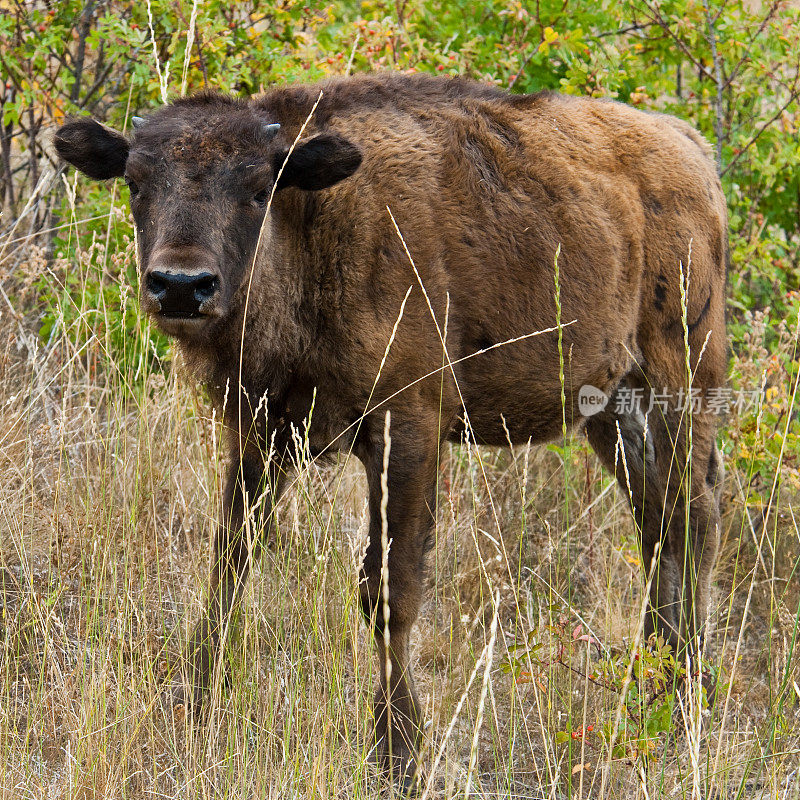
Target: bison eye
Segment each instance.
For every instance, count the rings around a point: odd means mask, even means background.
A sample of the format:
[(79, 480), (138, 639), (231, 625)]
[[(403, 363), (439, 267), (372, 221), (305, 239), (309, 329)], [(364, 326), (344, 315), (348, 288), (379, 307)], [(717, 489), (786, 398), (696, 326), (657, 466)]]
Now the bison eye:
[(266, 189), (265, 189), (255, 194), (252, 199), (255, 204), (260, 207), (266, 206), (269, 200), (270, 192)]
[(125, 180), (130, 192), (131, 199), (134, 199), (138, 195), (139, 191), (139, 187), (137, 183), (128, 177), (126, 175)]

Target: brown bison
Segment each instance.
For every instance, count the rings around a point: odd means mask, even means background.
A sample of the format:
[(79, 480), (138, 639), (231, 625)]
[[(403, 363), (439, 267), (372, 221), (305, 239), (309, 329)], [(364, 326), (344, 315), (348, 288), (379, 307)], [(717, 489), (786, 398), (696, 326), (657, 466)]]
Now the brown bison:
[[(57, 132), (56, 147), (64, 159), (95, 180), (125, 176), (137, 235), (141, 304), (164, 332), (176, 337), (186, 360), (223, 411), (231, 458), (207, 604), (186, 652), (186, 675), (198, 694), (208, 684), (221, 632), (259, 546), (243, 535), (245, 513), (255, 503), (266, 531), (292, 461), (292, 428), (307, 428), (311, 454), (352, 450), (366, 467), (371, 525), (360, 592), (362, 613), (377, 635), (381, 683), (375, 702), (376, 733), (384, 766), (410, 776), (421, 723), (409, 656), (409, 634), (420, 607), (435, 504), (438, 459), (445, 440), (497, 445), (553, 440), (567, 427), (583, 428), (603, 464), (617, 473), (640, 533), (645, 572), (652, 576), (647, 633), (660, 632), (679, 652), (695, 652), (706, 619), (710, 577), (717, 553), (722, 465), (714, 440), (718, 417), (709, 398), (725, 381), (726, 205), (706, 141), (685, 122), (610, 102), (542, 93), (518, 97), (468, 80), (382, 74), (281, 88), (247, 101), (207, 92), (176, 101), (139, 120), (132, 140), (89, 119), (72, 120)], [(388, 543), (388, 601), (384, 601), (382, 540)], [(383, 642), (388, 606), (390, 638)]]

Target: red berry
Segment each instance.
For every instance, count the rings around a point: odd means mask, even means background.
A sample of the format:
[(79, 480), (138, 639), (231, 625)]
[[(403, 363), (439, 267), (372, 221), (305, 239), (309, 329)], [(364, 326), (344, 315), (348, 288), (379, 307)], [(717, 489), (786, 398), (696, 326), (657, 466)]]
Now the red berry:
[(444, 65), (440, 64), (435, 68), (439, 71), (445, 70), (444, 69)]
[(38, 30), (40, 33), (44, 33), (46, 30), (46, 26), (43, 24), (42, 24), (38, 26)]

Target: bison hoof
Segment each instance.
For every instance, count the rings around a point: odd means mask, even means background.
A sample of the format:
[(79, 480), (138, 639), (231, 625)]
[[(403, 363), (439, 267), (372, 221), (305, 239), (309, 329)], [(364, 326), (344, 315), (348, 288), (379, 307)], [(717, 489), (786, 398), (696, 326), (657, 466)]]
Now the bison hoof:
[(380, 766), (382, 777), (392, 786), (394, 794), (403, 797), (414, 797), (418, 795), (421, 787), (420, 776), (417, 765), (417, 759), (410, 753), (402, 755), (395, 754), (391, 757), (384, 753), (380, 758)]
[(394, 789), (395, 793), (402, 797), (417, 797), (421, 791), (421, 786), (415, 768), (410, 774), (406, 774), (393, 781)]
[(193, 686), (186, 682), (181, 681), (167, 685), (163, 690), (161, 695), (163, 706), (172, 711), (173, 715), (181, 715), (192, 716), (198, 713), (202, 707), (206, 691), (202, 686)]
[(378, 767), (383, 779), (392, 786), (395, 794), (404, 797), (415, 796), (419, 792), (421, 781), (421, 776), (418, 766), (418, 761), (415, 748), (409, 745), (398, 731), (395, 737), (396, 742), (390, 751), (386, 744), (386, 740), (384, 736), (379, 737), (376, 753)]

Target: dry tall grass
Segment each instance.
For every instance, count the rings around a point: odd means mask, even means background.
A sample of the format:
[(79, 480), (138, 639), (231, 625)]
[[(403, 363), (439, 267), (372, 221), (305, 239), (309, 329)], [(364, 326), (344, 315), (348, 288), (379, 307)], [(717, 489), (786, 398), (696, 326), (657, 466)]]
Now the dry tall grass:
[[(254, 575), (227, 643), (228, 659), (205, 713), (193, 719), (176, 716), (159, 702), (160, 685), (199, 611), (210, 556), (209, 539), (219, 510), (220, 432), (208, 405), (175, 364), (165, 374), (140, 368), (135, 392), (125, 368), (107, 357), (101, 327), (79, 348), (71, 327), (87, 317), (86, 297), (74, 295), (76, 323), (65, 319), (44, 344), (36, 334), (34, 278), (47, 274), (52, 285), (109, 258), (100, 247), (46, 267), (42, 253), (24, 243), (6, 276), (0, 331), (3, 353), (0, 369), (0, 583), (2, 662), (0, 681), (0, 784), (4, 796), (18, 798), (367, 798), (383, 790), (369, 758), (374, 668), (371, 644), (357, 607), (357, 571), (366, 540), (366, 495), (357, 461), (301, 467), (299, 480), (280, 506), (279, 535)], [(673, 694), (658, 690), (651, 675), (659, 661), (630, 651), (642, 605), (643, 579), (634, 529), (624, 498), (581, 439), (548, 448), (501, 451), (452, 448), (442, 463), (436, 536), (428, 598), (415, 633), (415, 657), (426, 722), (424, 795), (433, 798), (601, 797), (800, 798), (800, 686), (797, 498), (787, 480), (769, 513), (757, 514), (747, 500), (751, 477), (729, 467), (723, 537), (706, 657), (723, 675), (715, 708), (702, 710), (696, 690), (679, 694), (674, 711), (638, 731), (635, 722)], [(760, 343), (757, 321), (738, 368), (756, 382), (771, 356)], [(621, 705), (620, 676), (632, 654), (641, 701)], [(798, 412), (788, 385), (782, 395), (789, 415)], [(109, 280), (119, 279), (127, 250), (109, 270)], [(620, 749), (611, 754), (607, 740), (615, 724)], [(739, 420), (733, 417), (724, 435), (737, 441)], [(780, 347), (797, 345), (789, 328)], [(146, 334), (140, 320), (132, 336)]]

